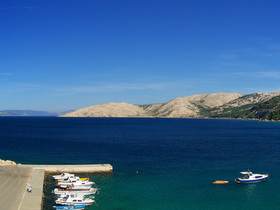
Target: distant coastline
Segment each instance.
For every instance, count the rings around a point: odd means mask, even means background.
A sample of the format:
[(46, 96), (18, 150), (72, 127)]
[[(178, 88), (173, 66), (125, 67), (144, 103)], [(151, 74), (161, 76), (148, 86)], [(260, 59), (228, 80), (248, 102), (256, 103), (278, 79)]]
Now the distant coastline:
[(8, 117), (6, 116), (15, 117), (25, 116), (44, 117), (98, 117), (149, 118), (200, 118), (223, 119), (242, 119), (266, 121), (280, 121), (280, 92), (276, 92), (274, 93), (256, 93), (245, 95), (234, 93), (224, 93), (202, 94), (176, 98), (168, 102), (164, 103), (140, 105), (136, 105), (123, 102), (121, 103), (109, 103), (96, 105), (73, 111), (57, 112), (53, 112), (30, 110), (4, 110), (0, 111), (0, 116)]
[(58, 117), (124, 117), (147, 118), (214, 118), (222, 119), (220, 118), (237, 119), (251, 119), (266, 121), (280, 121), (280, 92), (276, 92), (274, 93), (255, 93), (247, 95), (243, 95), (235, 93), (223, 93), (201, 94), (180, 98), (176, 98), (168, 102), (159, 104), (134, 105), (122, 102), (123, 103), (110, 103), (97, 105), (84, 108), (61, 115)]
[(46, 116), (55, 117), (61, 115), (65, 113), (70, 112), (68, 109), (68, 111), (58, 112), (39, 111), (35, 110), (0, 110), (0, 117), (3, 116)]

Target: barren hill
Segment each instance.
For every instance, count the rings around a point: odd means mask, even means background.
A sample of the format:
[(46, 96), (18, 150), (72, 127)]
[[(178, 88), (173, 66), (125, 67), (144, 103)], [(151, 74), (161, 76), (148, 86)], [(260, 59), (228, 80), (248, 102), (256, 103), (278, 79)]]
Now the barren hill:
[(235, 93), (215, 93), (211, 94), (199, 94), (185, 97), (181, 98), (176, 98), (164, 104), (158, 105), (160, 104), (152, 105), (148, 106), (150, 107), (145, 108), (145, 110), (149, 110), (152, 114), (153, 116), (157, 117), (180, 118), (196, 117), (200, 117), (200, 113), (201, 107), (206, 108), (210, 108), (223, 105), (242, 96), (242, 95)]
[(255, 93), (247, 95), (245, 95), (234, 100), (228, 103), (225, 107), (238, 107), (250, 104), (255, 104), (267, 101), (275, 97), (280, 95), (280, 90), (279, 92), (269, 93)]
[(210, 108), (224, 105), (242, 96), (242, 95), (235, 93), (214, 93), (212, 94), (201, 94), (180, 98), (176, 98), (166, 103), (162, 104), (140, 105), (134, 105), (126, 103), (110, 103), (92, 106), (61, 115), (61, 117), (158, 117), (177, 118), (200, 117), (200, 114), (199, 114), (201, 107), (206, 108)]
[(134, 105), (126, 103), (109, 103), (105, 104), (102, 104), (88, 107), (81, 109), (68, 113), (60, 116), (62, 117), (149, 117), (144, 109), (136, 105)]

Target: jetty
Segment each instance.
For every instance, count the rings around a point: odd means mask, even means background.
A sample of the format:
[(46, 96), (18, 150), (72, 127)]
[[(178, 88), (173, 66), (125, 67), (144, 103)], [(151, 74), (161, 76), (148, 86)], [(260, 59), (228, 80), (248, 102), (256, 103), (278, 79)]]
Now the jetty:
[(91, 164), (89, 165), (24, 165), (35, 169), (41, 169), (45, 170), (46, 173), (62, 173), (66, 172), (73, 173), (111, 173), (113, 169), (113, 167), (109, 164)]
[[(66, 172), (73, 173), (112, 173), (113, 167), (109, 164), (95, 164), (73, 165), (32, 165), (10, 164), (0, 164), (0, 206), (6, 209), (29, 210), (40, 210), (42, 205), (43, 191), (44, 179), (46, 174), (58, 174)], [(31, 192), (26, 192), (29, 186), (32, 190)]]

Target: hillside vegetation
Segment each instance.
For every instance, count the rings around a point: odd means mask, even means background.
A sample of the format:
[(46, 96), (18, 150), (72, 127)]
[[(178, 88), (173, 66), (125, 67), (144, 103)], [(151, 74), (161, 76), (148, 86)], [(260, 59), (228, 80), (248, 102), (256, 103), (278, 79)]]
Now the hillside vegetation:
[(215, 114), (212, 114), (212, 117), (225, 118), (234, 118), (249, 119), (270, 120), (274, 120), (279, 121), (280, 119), (280, 96), (277, 96), (265, 102), (260, 103), (253, 105), (246, 105), (229, 109), (224, 112)]

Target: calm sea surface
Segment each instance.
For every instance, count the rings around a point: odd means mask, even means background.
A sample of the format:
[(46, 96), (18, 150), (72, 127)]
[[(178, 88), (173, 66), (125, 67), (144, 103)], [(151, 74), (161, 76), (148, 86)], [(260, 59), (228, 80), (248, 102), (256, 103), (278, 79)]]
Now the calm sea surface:
[[(87, 209), (122, 209), (126, 210), (137, 209), (143, 210), (150, 209), (242, 209), (280, 209), (280, 123), (236, 120), (190, 119), (154, 119), (108, 118), (67, 118), (45, 117), (0, 117), (0, 159), (10, 159), (23, 164), (90, 164), (109, 163), (115, 168), (112, 174), (85, 175), (90, 177), (100, 189), (100, 194), (95, 196), (98, 205), (94, 205)], [(239, 172), (250, 169), (254, 172), (267, 172), (271, 175), (268, 180), (254, 184), (237, 184), (232, 181), (240, 176)], [(231, 181), (226, 185), (213, 185), (212, 181), (217, 179)], [(52, 198), (48, 197), (44, 209), (51, 209)]]

